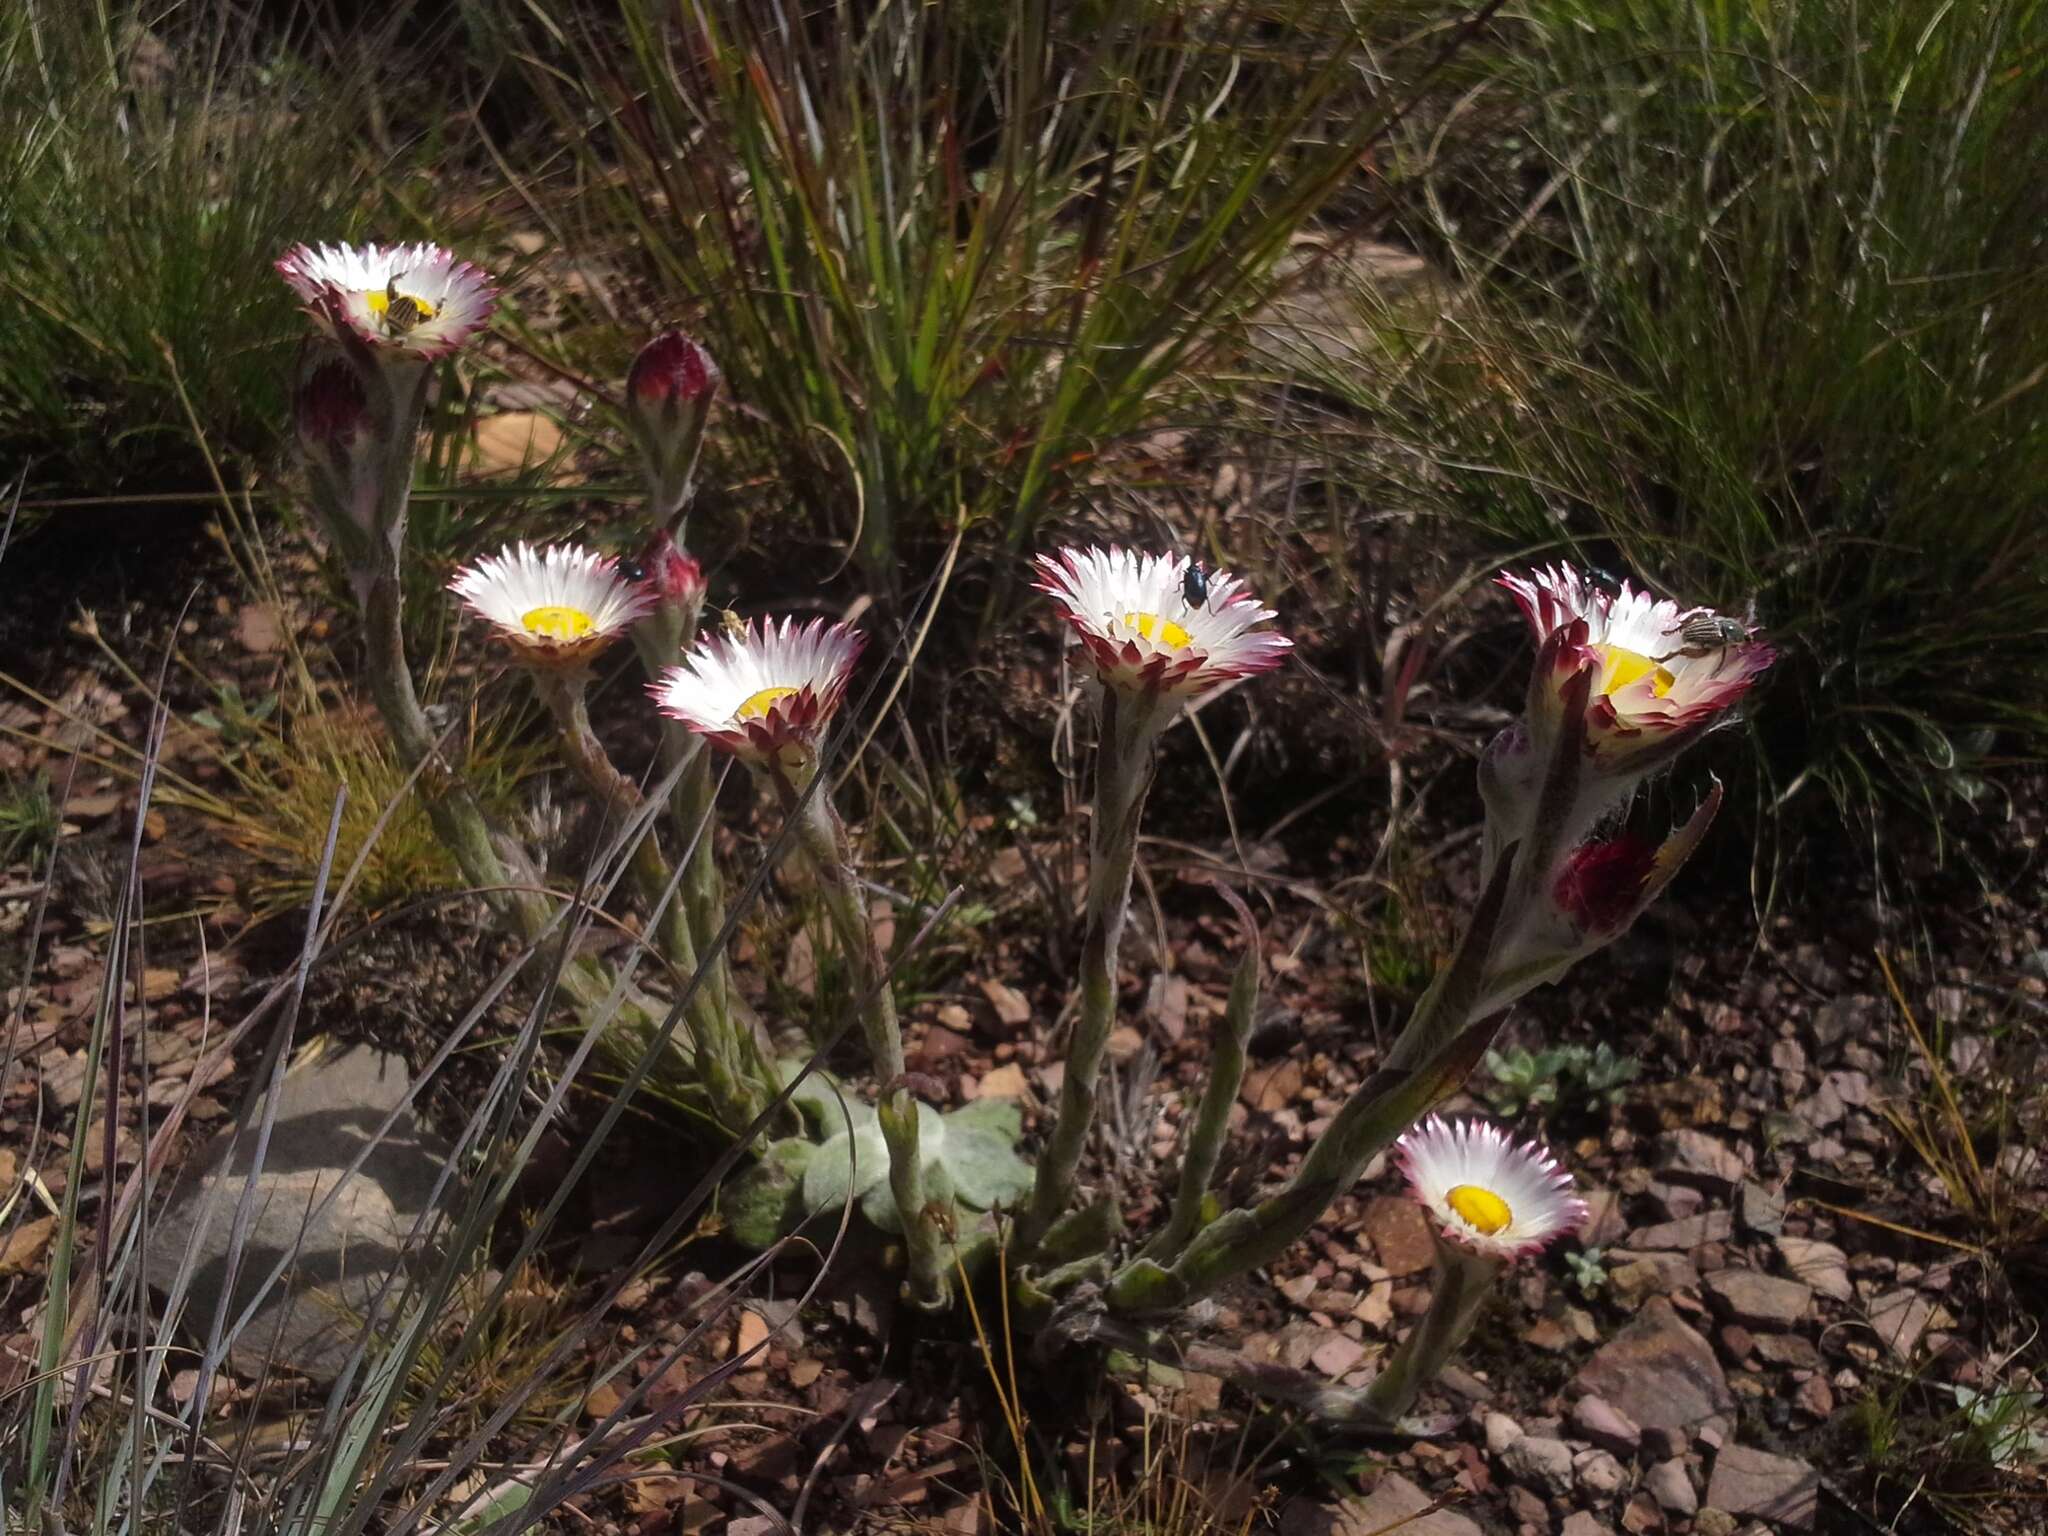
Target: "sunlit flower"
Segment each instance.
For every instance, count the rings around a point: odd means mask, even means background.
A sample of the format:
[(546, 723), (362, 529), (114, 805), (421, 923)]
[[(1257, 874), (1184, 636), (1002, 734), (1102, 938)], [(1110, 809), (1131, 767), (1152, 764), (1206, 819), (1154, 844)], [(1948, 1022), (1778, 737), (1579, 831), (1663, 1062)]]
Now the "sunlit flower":
[(1526, 575), (1504, 574), (1498, 578), (1528, 619), (1540, 648), (1529, 713), (1540, 731), (1545, 717), (1554, 713), (1564, 683), (1581, 672), (1591, 673), (1586, 737), (1593, 759), (1605, 767), (1635, 771), (1653, 766), (1723, 718), (1774, 659), (1775, 652), (1740, 624), (1702, 608), (1687, 609), (1622, 584), (1609, 593), (1572, 567), (1562, 565)]
[(642, 584), (626, 579), (611, 558), (570, 544), (537, 550), (522, 542), (464, 568), (450, 583), (450, 589), (515, 647), (520, 659), (538, 666), (578, 667), (626, 631), (653, 606), (654, 597)]
[(430, 361), (458, 350), (488, 322), (496, 306), (497, 291), (487, 273), (436, 245), (419, 243), (403, 245), (297, 245), (276, 263), (277, 269), (315, 318), (332, 329), (340, 342), (355, 337), (372, 346)]
[(864, 642), (861, 634), (845, 625), (817, 619), (799, 629), (794, 618), (747, 625), (736, 636), (709, 635), (650, 687), (659, 709), (701, 735), (754, 763), (814, 753), (818, 740), (842, 699)]
[(1142, 554), (1115, 548), (1063, 549), (1037, 558), (1038, 588), (1053, 597), (1083, 642), (1103, 683), (1124, 691), (1185, 698), (1280, 665), (1293, 644), (1285, 635), (1253, 628), (1274, 616), (1235, 576), (1221, 572), (1202, 574), (1184, 554)]
[(1514, 1142), (1499, 1128), (1473, 1119), (1458, 1124), (1434, 1115), (1402, 1136), (1396, 1144), (1396, 1159), (1416, 1199), (1429, 1211), (1447, 1240), (1475, 1254), (1505, 1260), (1533, 1253), (1552, 1240), (1582, 1228), (1590, 1215), (1585, 1202), (1572, 1195), (1572, 1180), (1539, 1144)]

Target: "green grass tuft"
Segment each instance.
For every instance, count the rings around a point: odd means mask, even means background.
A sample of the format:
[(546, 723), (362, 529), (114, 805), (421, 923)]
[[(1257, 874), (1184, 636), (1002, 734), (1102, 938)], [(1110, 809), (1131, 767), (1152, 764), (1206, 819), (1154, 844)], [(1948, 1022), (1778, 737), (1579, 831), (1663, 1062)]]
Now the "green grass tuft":
[(168, 477), (202, 483), (174, 381), (181, 378), (216, 445), (245, 455), (267, 452), (283, 424), (292, 350), (302, 326), (270, 263), (292, 242), (354, 235), (376, 160), (365, 141), (362, 83), (298, 63), (284, 40), (226, 0), (163, 8), (147, 25), (131, 7), (25, 0), (0, 11), (0, 450), (32, 462), (31, 490), (103, 491)]
[[(2048, 548), (2039, 513), (2048, 491), (2048, 265), (2036, 156), (2048, 103), (2040, 3), (1734, 6), (1695, 0), (1539, 0), (1468, 57), (1472, 94), (1410, 136), (1411, 233), (1446, 269), (1430, 305), (1375, 310), (1381, 328), (1350, 367), (1323, 366), (1316, 387), (1370, 413), (1375, 438), (1358, 452), (1375, 478), (1478, 527), (1504, 548), (1550, 547), (1758, 621), (1784, 652), (1757, 714), (1778, 801), (1801, 804), (1821, 790), (1852, 820), (1900, 798), (1936, 814), (1980, 793), (1987, 769), (2042, 757), (2048, 730)], [(1385, 453), (1387, 428), (1416, 456)]]

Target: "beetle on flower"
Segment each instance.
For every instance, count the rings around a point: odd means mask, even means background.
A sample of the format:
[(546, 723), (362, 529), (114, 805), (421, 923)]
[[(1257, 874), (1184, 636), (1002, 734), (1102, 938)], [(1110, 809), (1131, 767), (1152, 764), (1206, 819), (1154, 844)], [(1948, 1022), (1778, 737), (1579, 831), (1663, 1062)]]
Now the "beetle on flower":
[(378, 350), (429, 362), (457, 351), (487, 324), (496, 307), (497, 291), (488, 273), (435, 244), (372, 245), (296, 245), (276, 262), (277, 269), (317, 321), (345, 346), (352, 340)]
[(1052, 596), (1086, 648), (1103, 683), (1124, 691), (1179, 701), (1279, 666), (1293, 644), (1285, 635), (1255, 628), (1276, 615), (1258, 601), (1237, 575), (1208, 571), (1200, 602), (1190, 602), (1190, 574), (1198, 568), (1183, 554), (1143, 554), (1112, 547), (1065, 550), (1038, 557), (1038, 588)]
[(1540, 649), (1531, 685), (1530, 720), (1539, 727), (1555, 719), (1566, 680), (1583, 671), (1591, 674), (1586, 748), (1595, 768), (1612, 775), (1640, 776), (1665, 762), (1726, 717), (1775, 658), (1775, 651), (1743, 625), (1703, 608), (1686, 609), (1621, 582), (1615, 591), (1604, 590), (1572, 566), (1560, 565), (1524, 575), (1502, 574), (1497, 581), (1521, 607)]

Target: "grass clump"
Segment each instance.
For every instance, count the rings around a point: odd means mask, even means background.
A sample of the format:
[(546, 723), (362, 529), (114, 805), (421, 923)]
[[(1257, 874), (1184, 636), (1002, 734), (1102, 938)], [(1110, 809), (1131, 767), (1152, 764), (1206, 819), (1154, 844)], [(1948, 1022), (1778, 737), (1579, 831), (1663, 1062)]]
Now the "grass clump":
[(161, 490), (165, 476), (199, 483), (199, 465), (176, 394), (179, 379), (217, 442), (243, 455), (266, 452), (284, 420), (292, 345), (299, 329), (290, 295), (270, 274), (270, 263), (291, 241), (352, 234), (369, 165), (359, 83), (300, 65), (284, 40), (223, 0), (180, 6), (95, 6), (68, 0), (25, 0), (0, 12), (0, 446), (33, 463), (31, 490), (104, 491), (146, 480)]
[(2048, 416), (2041, 407), (2048, 301), (2040, 187), (2029, 152), (2043, 130), (2042, 6), (2027, 0), (1971, 6), (1724, 6), (1697, 0), (1541, 0), (1499, 30), (1461, 110), (1413, 136), (1414, 233), (1448, 268), (1443, 292), (1423, 315), (1382, 313), (1361, 377), (1317, 379), (1424, 449), (1413, 466), (1370, 446), (1375, 471), (1512, 546), (1570, 547), (1625, 576), (1657, 571), (1686, 600), (1753, 614), (1785, 654), (1761, 717), (1781, 802), (1821, 789), (1852, 816), (1899, 797), (1929, 808), (1979, 791), (1982, 769), (2040, 755), (2048, 740), (2048, 545), (2038, 525), (2048, 474)]
[(40, 868), (61, 831), (61, 817), (53, 798), (47, 772), (39, 771), (0, 783), (0, 866), (11, 865), (18, 860), (26, 862), (32, 871)]
[(507, 6), (508, 46), (519, 51), (572, 156), (573, 187), (534, 187), (533, 204), (558, 209), (571, 247), (626, 263), (681, 320), (702, 333), (746, 409), (740, 427), (822, 529), (849, 542), (878, 590), (898, 590), (903, 559), (926, 553), (961, 521), (985, 524), (1013, 549), (1094, 475), (1117, 442), (1190, 400), (1249, 312), (1277, 286), (1276, 264), (1291, 237), (1344, 186), (1395, 106), (1361, 24), (1337, 9), (1298, 3), (1200, 8), (1121, 0), (1085, 5), (831, 7), (804, 17), (744, 0), (693, 0), (675, 12), (646, 0), (623, 0), (615, 22)]

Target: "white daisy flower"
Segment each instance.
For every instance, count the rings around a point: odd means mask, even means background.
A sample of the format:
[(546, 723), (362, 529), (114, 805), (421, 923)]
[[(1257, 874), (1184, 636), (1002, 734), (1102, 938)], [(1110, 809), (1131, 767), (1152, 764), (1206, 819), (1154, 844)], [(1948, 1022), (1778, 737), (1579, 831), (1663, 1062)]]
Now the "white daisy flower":
[(1414, 1194), (1437, 1221), (1446, 1239), (1479, 1255), (1507, 1261), (1537, 1251), (1553, 1239), (1581, 1229), (1590, 1215), (1585, 1202), (1573, 1196), (1570, 1176), (1536, 1143), (1515, 1143), (1499, 1128), (1473, 1119), (1457, 1124), (1433, 1116), (1404, 1134), (1396, 1144), (1396, 1159)]
[(643, 584), (626, 579), (611, 558), (571, 544), (537, 550), (522, 541), (459, 571), (448, 587), (514, 646), (521, 659), (540, 666), (577, 667), (613, 641), (653, 607), (655, 595)]
[(1083, 642), (1103, 683), (1122, 690), (1187, 698), (1232, 680), (1271, 670), (1283, 661), (1292, 644), (1286, 636), (1252, 627), (1274, 617), (1233, 574), (1203, 572), (1183, 554), (1142, 554), (1117, 548), (1069, 549), (1037, 557), (1038, 588), (1055, 599)]
[(296, 245), (276, 263), (277, 269), (315, 318), (336, 331), (337, 339), (346, 342), (341, 327), (373, 346), (432, 360), (457, 351), (488, 322), (496, 306), (497, 291), (488, 273), (435, 244), (419, 243), (402, 245)]
[(1587, 721), (1589, 747), (1597, 759), (1618, 763), (1650, 753), (1662, 757), (1709, 727), (1739, 700), (1776, 657), (1773, 649), (1706, 607), (1686, 609), (1624, 583), (1610, 594), (1572, 567), (1562, 565), (1527, 575), (1502, 574), (1497, 581), (1520, 605), (1545, 656), (1539, 659), (1537, 685), (1555, 695), (1569, 678), (1589, 668), (1593, 671)]
[(649, 688), (660, 710), (737, 755), (759, 764), (791, 747), (811, 751), (842, 700), (865, 638), (847, 625), (816, 620), (800, 629), (793, 618), (749, 624), (735, 636), (713, 635), (703, 639)]

